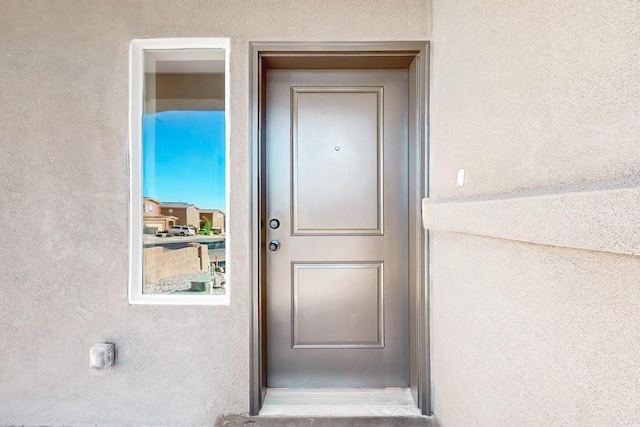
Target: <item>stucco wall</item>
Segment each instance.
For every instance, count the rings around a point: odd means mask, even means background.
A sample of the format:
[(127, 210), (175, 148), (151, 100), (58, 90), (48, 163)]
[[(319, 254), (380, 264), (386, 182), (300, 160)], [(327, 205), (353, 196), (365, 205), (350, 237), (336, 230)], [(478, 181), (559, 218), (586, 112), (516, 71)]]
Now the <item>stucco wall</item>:
[[(633, 1), (566, 1), (540, 2), (434, 1), (431, 90), (431, 200), (425, 204), (425, 220), (431, 229), (432, 313), (434, 412), (446, 426), (633, 425), (640, 424), (640, 317), (638, 313), (640, 260), (637, 256), (640, 245), (640, 221), (637, 208), (640, 178), (640, 3)], [(456, 187), (456, 172), (463, 167), (466, 171), (465, 187)], [(606, 231), (618, 231), (630, 225), (629, 232), (613, 236)]]
[[(0, 157), (0, 221), (3, 225), (0, 272), (2, 310), (0, 316), (0, 424), (47, 424), (210, 425), (219, 413), (249, 411), (249, 324), (250, 302), (248, 250), (248, 40), (424, 40), (430, 38), (430, 2), (425, 0), (369, 1), (236, 1), (35, 1), (7, 0), (0, 2), (0, 113), (2, 153)], [(230, 307), (129, 306), (127, 302), (128, 189), (127, 142), (128, 98), (128, 45), (132, 38), (231, 36), (231, 200), (228, 223), (233, 240), (230, 246), (233, 281)], [(93, 342), (114, 341), (119, 349), (118, 367), (105, 375), (93, 375), (88, 368), (88, 351)]]

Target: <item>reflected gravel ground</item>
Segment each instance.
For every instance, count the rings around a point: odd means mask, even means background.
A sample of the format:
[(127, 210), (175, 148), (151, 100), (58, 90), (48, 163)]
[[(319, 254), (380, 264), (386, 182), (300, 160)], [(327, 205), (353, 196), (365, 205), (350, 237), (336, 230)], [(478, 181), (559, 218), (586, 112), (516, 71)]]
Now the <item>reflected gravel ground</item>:
[[(178, 291), (183, 292), (189, 292), (191, 287), (191, 280), (210, 274), (206, 269), (192, 272), (178, 275), (152, 282), (143, 285), (143, 294), (165, 294)], [(211, 295), (225, 295), (226, 291), (226, 284), (221, 287), (212, 289)], [(220, 273), (216, 273), (216, 282), (219, 283), (224, 282), (224, 274)], [(200, 294), (210, 294), (203, 292), (194, 292)]]

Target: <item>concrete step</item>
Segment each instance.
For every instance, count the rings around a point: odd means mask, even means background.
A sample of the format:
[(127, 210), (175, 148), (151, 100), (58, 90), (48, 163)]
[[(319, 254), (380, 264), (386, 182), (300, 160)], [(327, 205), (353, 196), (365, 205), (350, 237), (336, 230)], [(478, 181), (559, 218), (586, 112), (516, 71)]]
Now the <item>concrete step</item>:
[(417, 416), (405, 417), (295, 417), (261, 416), (253, 417), (246, 415), (222, 415), (216, 420), (215, 427), (439, 427), (439, 425), (434, 417)]
[(260, 411), (260, 416), (304, 417), (398, 417), (421, 416), (421, 411), (417, 408), (409, 389), (397, 388), (354, 388), (300, 389), (277, 389), (269, 388)]

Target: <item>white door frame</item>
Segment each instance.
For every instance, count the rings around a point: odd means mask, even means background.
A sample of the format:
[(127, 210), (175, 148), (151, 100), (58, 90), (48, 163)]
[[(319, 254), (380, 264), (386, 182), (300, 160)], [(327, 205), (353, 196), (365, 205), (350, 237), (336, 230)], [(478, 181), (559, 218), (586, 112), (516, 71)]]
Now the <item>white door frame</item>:
[(264, 77), (266, 68), (408, 68), (410, 81), (409, 166), (409, 200), (410, 222), (409, 226), (410, 310), (410, 388), (418, 406), (425, 415), (431, 415), (430, 389), (428, 235), (421, 225), (421, 199), (428, 197), (429, 182), (428, 143), (428, 108), (429, 42), (410, 41), (405, 42), (260, 42), (250, 43), (249, 97), (250, 198), (250, 233), (249, 246), (252, 298), (250, 352), (250, 414), (257, 415), (262, 405), (266, 391), (266, 290), (264, 284), (265, 231), (266, 221), (264, 210), (264, 160), (262, 146), (264, 142)]

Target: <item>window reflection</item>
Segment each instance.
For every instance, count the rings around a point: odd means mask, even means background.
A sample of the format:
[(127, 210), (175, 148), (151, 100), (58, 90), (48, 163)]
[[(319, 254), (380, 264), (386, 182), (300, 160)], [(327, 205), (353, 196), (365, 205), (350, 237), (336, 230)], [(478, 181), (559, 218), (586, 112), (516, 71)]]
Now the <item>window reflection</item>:
[(224, 295), (226, 291), (225, 238), (226, 233), (225, 156), (225, 100), (224, 49), (210, 49), (206, 50), (145, 51), (144, 112), (142, 120), (143, 250), (143, 294), (157, 294)]

